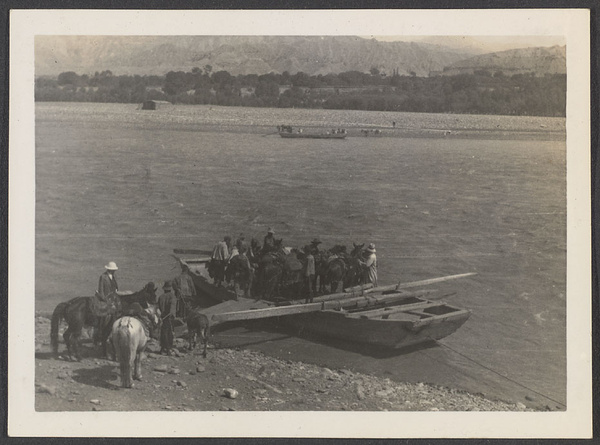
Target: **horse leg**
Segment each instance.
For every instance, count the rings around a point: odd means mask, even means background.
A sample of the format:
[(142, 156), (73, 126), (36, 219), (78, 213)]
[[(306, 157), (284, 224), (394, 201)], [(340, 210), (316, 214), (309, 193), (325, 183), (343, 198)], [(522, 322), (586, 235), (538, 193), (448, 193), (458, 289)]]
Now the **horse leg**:
[(206, 358), (207, 354), (207, 347), (211, 331), (210, 322), (207, 318), (204, 320), (205, 324), (202, 333), (204, 346), (203, 353), (203, 357)]
[(142, 379), (141, 364), (141, 360), (142, 354), (145, 348), (146, 347), (142, 348), (137, 352), (135, 356), (134, 367), (134, 373), (133, 378), (136, 380), (141, 381)]
[(203, 358), (206, 358), (207, 356), (207, 352), (208, 334), (208, 329), (209, 328), (205, 327), (202, 332), (203, 342)]
[(63, 338), (66, 346), (67, 348), (67, 354), (69, 358), (70, 361), (71, 359), (71, 354), (72, 354), (70, 341), (71, 331), (70, 327), (67, 327), (67, 328), (63, 334)]
[(195, 348), (196, 344), (196, 330), (188, 325), (188, 347), (189, 351), (191, 351)]
[(79, 342), (81, 334), (81, 328), (70, 335), (70, 341), (72, 349), (75, 355), (75, 359), (80, 362), (82, 358), (79, 349)]
[(110, 343), (111, 355), (111, 359), (113, 362), (117, 362), (118, 360), (117, 353), (117, 349), (111, 337), (107, 341), (107, 350), (109, 346), (108, 346)]
[(64, 332), (63, 337), (67, 346), (69, 360), (73, 361), (73, 355), (77, 361), (81, 361), (81, 357), (78, 349), (79, 338), (81, 334), (82, 328), (78, 323), (75, 322), (67, 328), (68, 329)]
[(121, 380), (121, 386), (124, 388), (130, 388), (133, 386), (132, 379), (132, 366), (134, 363), (136, 351), (134, 346), (129, 344), (130, 342), (129, 333), (121, 331), (118, 336), (118, 343), (117, 347), (119, 351), (118, 353), (120, 366)]

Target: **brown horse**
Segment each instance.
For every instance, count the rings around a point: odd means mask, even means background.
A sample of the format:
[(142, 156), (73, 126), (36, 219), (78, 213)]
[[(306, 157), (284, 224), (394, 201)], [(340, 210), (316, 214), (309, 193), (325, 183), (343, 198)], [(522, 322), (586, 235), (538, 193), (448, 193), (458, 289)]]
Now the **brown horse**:
[(261, 256), (258, 262), (258, 271), (253, 290), (253, 295), (257, 296), (261, 294), (263, 299), (272, 299), (280, 294), (280, 287), (284, 273), (284, 266), (287, 253), (283, 246), (282, 239), (275, 241), (274, 249)]
[(364, 246), (364, 243), (359, 245), (353, 243), (353, 249), (350, 254), (344, 258), (346, 263), (346, 273), (344, 279), (344, 288), (347, 288), (359, 285), (364, 283), (364, 270), (361, 262), (363, 259), (362, 254), (362, 250)]
[(316, 271), (319, 278), (319, 286), (320, 292), (324, 294), (328, 292), (325, 286), (329, 286), (330, 293), (333, 293), (337, 290), (339, 283), (344, 283), (347, 268), (345, 259), (346, 253), (346, 247), (341, 245), (336, 245), (328, 251), (321, 252), (316, 261)]
[(200, 335), (203, 345), (203, 357), (206, 358), (207, 354), (207, 346), (210, 335), (210, 322), (207, 316), (200, 312), (199, 308), (196, 308), (188, 310), (188, 314), (186, 319), (188, 331), (188, 341), (189, 343), (188, 348), (191, 352), (195, 348), (197, 335)]
[(156, 287), (153, 282), (149, 282), (142, 290), (134, 293), (119, 296), (115, 300), (115, 304), (110, 305), (106, 308), (99, 308), (97, 297), (77, 297), (66, 302), (59, 303), (53, 313), (51, 323), (51, 342), (54, 353), (58, 355), (58, 331), (60, 322), (63, 318), (68, 326), (63, 335), (67, 348), (69, 360), (73, 360), (73, 354), (78, 362), (82, 359), (79, 350), (79, 340), (84, 326), (94, 327), (96, 331), (95, 339), (102, 343), (104, 354), (107, 355), (107, 347), (106, 343), (112, 327), (112, 323), (119, 317), (122, 312), (135, 302), (139, 303), (142, 307), (147, 308), (149, 303), (156, 303)]
[(301, 295), (304, 287), (303, 274), (306, 267), (298, 257), (299, 252), (295, 249), (291, 249), (285, 258), (283, 264), (283, 271), (279, 285), (279, 292), (282, 297), (289, 299), (298, 299)]

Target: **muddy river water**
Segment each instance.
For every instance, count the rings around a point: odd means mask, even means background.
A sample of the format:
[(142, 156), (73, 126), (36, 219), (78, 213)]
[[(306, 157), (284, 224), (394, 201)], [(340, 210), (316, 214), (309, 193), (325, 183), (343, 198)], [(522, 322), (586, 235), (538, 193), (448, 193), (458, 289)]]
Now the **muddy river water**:
[[(79, 295), (92, 295), (105, 263), (115, 260), (121, 289), (139, 290), (150, 279), (158, 282), (175, 277), (179, 269), (170, 254), (175, 247), (209, 248), (226, 234), (263, 238), (268, 226), (289, 246), (302, 246), (318, 235), (325, 245), (375, 242), (382, 285), (476, 271), (476, 276), (435, 286), (441, 293), (453, 293), (448, 302), (472, 310), (472, 316), (461, 329), (432, 347), (388, 355), (313, 338), (300, 338), (275, 326), (235, 326), (217, 333), (214, 340), (222, 345), (254, 348), (279, 357), (387, 376), (392, 379), (449, 386), (534, 407), (564, 409), (566, 400), (566, 198), (564, 120), (551, 118), (433, 115), (315, 110), (283, 110), (212, 107), (176, 107), (167, 111), (150, 112), (119, 104), (42, 104), (36, 104), (36, 310), (49, 311), (59, 302)], [(273, 133), (275, 125), (290, 124), (314, 127), (359, 129), (383, 128), (381, 137), (349, 137), (345, 140), (283, 139)], [(393, 119), (399, 125), (393, 131), (388, 128)]]

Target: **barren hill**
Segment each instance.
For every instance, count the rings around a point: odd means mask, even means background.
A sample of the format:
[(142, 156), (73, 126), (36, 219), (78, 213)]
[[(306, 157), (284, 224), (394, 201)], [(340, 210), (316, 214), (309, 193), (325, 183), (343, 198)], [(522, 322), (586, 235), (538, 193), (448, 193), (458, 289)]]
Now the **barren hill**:
[(470, 74), (477, 70), (484, 70), (493, 73), (500, 71), (508, 75), (517, 74), (532, 73), (537, 76), (542, 76), (546, 74), (566, 74), (566, 46), (554, 46), (549, 48), (543, 47), (539, 47), (510, 50), (481, 55), (458, 61), (446, 67), (443, 72), (444, 75)]
[(473, 52), (424, 43), (386, 42), (350, 36), (329, 37), (233, 36), (37, 36), (35, 42), (35, 63), (36, 75), (55, 75), (67, 71), (74, 71), (80, 74), (92, 74), (96, 71), (110, 70), (115, 74), (163, 75), (169, 71), (189, 71), (195, 67), (203, 68), (209, 64), (214, 72), (224, 69), (232, 74), (262, 74), (272, 72), (280, 73), (287, 71), (291, 74), (302, 71), (309, 75), (336, 73), (353, 70), (367, 72), (374, 67), (390, 76), (395, 70), (402, 75), (415, 74), (423, 76), (471, 56)]

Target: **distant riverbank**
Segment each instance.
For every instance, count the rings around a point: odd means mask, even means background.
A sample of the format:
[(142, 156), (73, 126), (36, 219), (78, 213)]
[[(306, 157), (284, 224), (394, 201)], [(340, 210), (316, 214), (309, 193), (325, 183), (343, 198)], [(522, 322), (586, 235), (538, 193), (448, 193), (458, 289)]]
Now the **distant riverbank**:
[[(370, 111), (302, 109), (286, 109), (284, 114), (278, 108), (250, 108), (198, 105), (176, 105), (158, 110), (141, 110), (140, 105), (124, 104), (102, 104), (37, 102), (36, 107), (36, 122), (77, 123), (84, 127), (113, 123), (116, 116), (120, 125), (147, 130), (162, 130), (167, 128), (171, 131), (187, 131), (261, 134), (267, 137), (277, 137), (277, 125), (289, 125), (294, 128), (317, 132), (345, 128), (349, 137), (370, 138), (379, 137), (461, 139), (506, 140), (533, 140), (564, 141), (566, 137), (566, 120), (562, 118), (529, 116), (470, 115), (452, 114), (410, 113)], [(286, 116), (282, 122), (282, 115)]]

